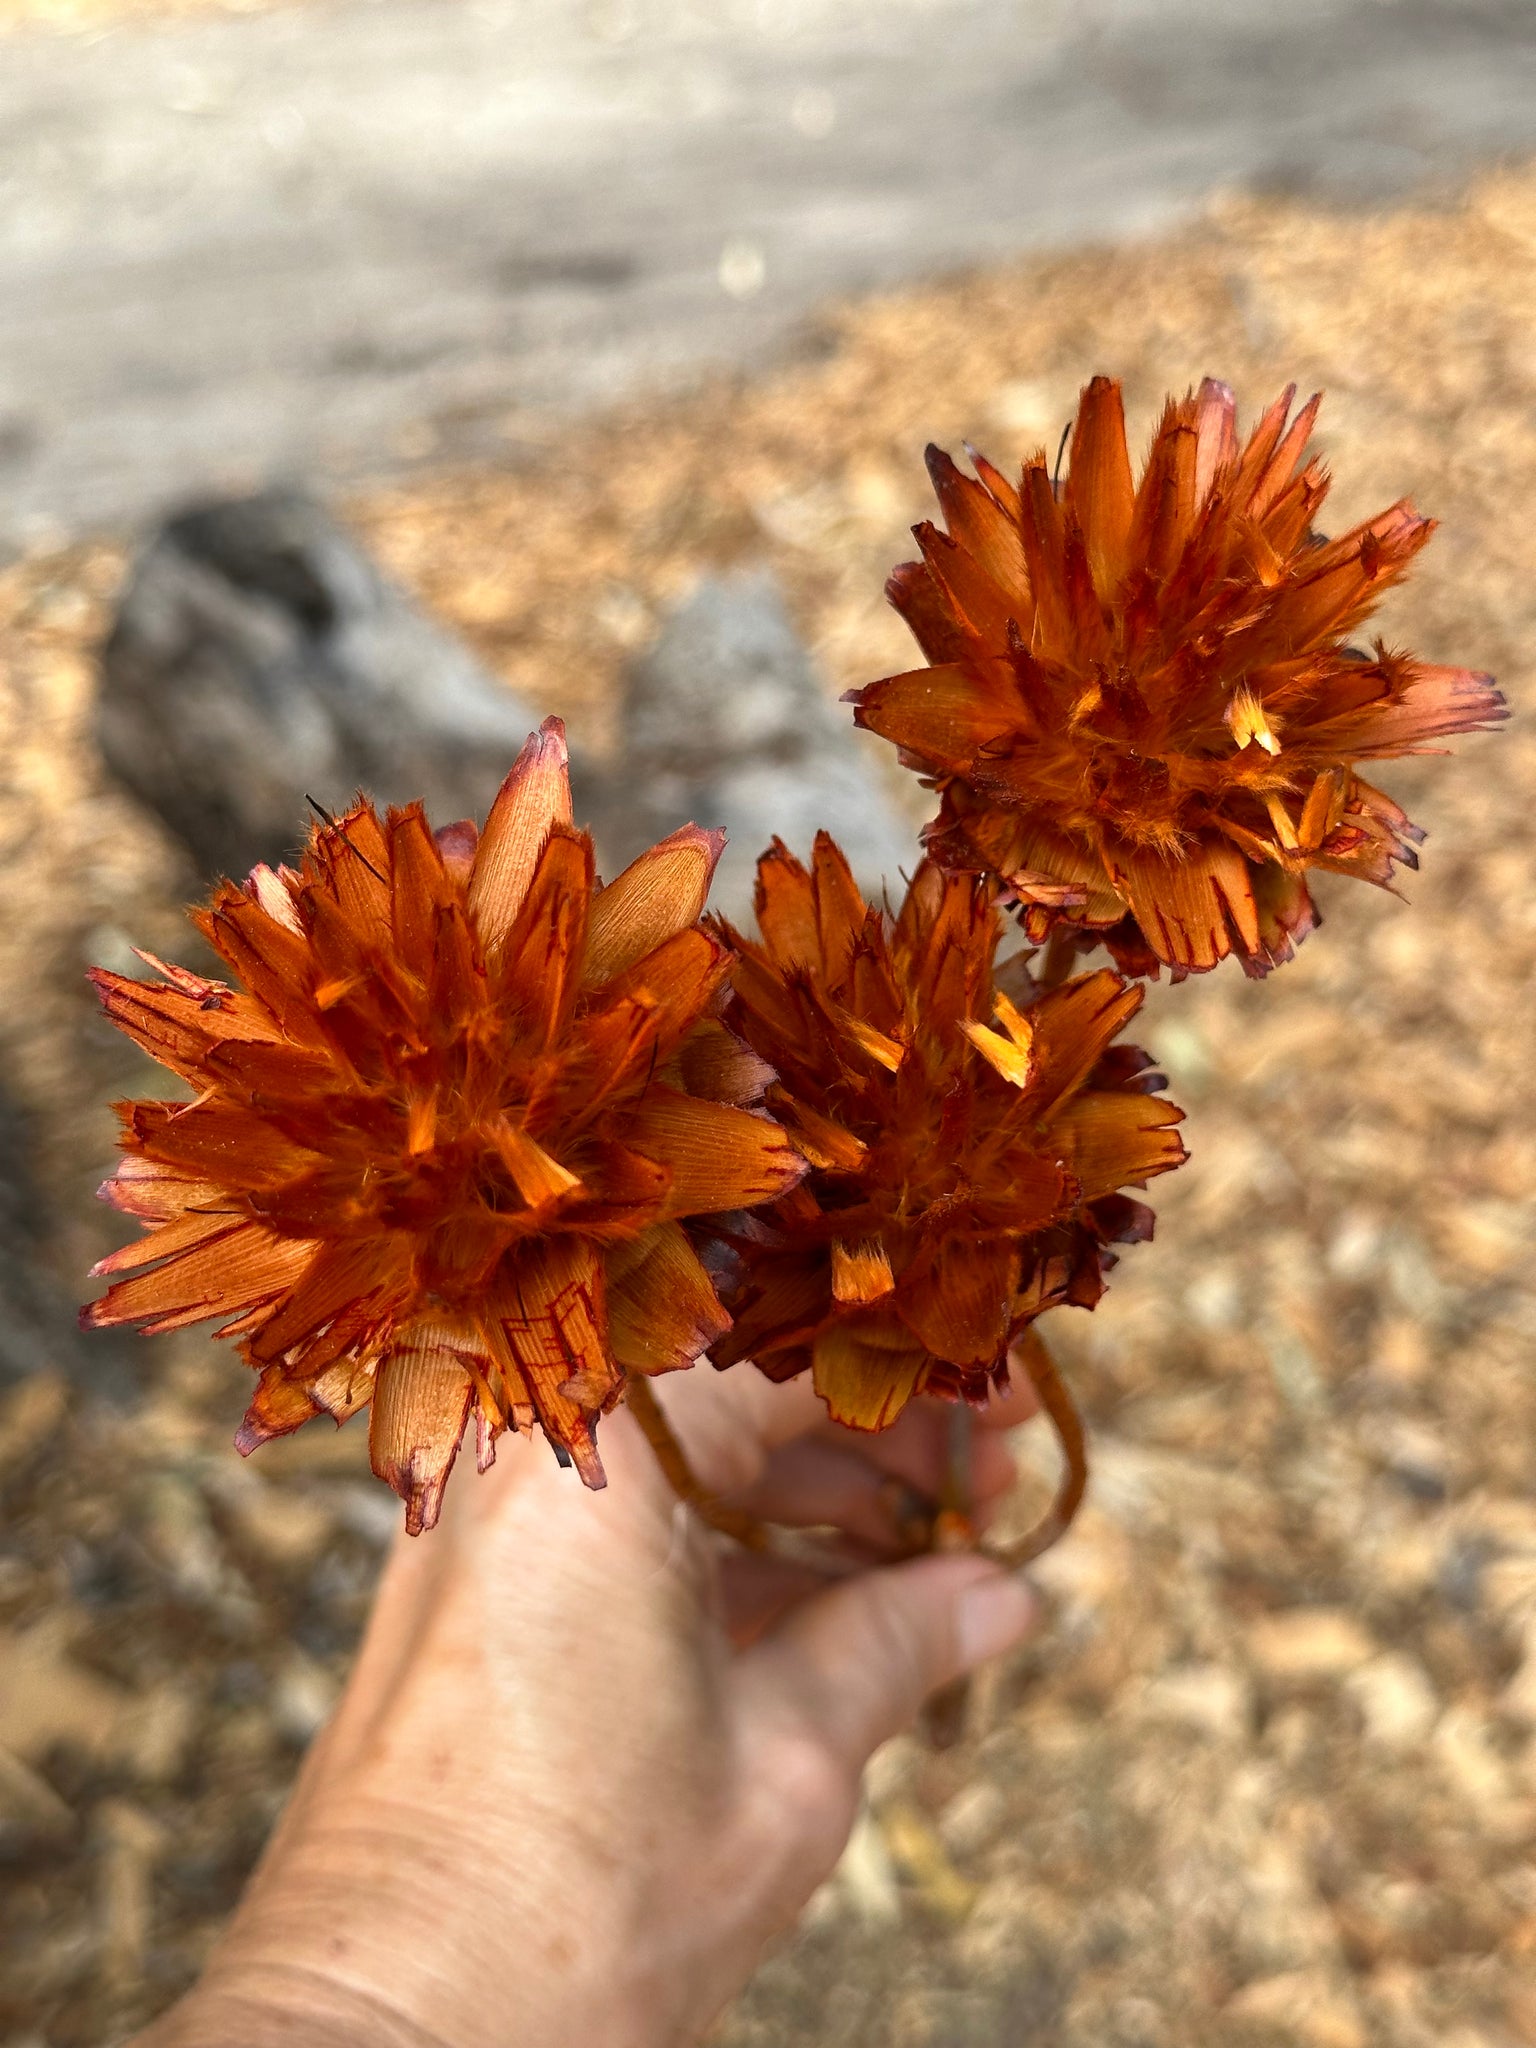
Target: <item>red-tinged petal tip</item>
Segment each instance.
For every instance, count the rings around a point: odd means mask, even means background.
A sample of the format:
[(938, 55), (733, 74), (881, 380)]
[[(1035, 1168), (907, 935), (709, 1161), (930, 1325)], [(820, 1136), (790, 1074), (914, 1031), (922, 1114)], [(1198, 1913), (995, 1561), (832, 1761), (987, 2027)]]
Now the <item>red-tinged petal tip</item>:
[(497, 794), (480, 837), (468, 889), (469, 905), (488, 953), (497, 951), (510, 931), (525, 900), (538, 860), (554, 826), (572, 823), (569, 760), (563, 721), (552, 716), (530, 737)]
[(406, 1501), (406, 1532), (416, 1536), (436, 1525), (445, 1488), (463, 1436), (473, 1396), (473, 1381), (464, 1364), (430, 1325), (415, 1329), (380, 1362), (370, 1420), (370, 1452), (373, 1469)]

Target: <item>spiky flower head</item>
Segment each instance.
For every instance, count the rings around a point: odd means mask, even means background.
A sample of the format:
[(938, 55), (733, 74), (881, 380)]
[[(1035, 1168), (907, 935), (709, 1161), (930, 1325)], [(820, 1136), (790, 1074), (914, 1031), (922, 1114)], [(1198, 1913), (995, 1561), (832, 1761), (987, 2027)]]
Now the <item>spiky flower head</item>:
[(1502, 719), (1505, 706), (1486, 674), (1425, 663), (1378, 642), (1366, 653), (1348, 642), (1434, 531), (1406, 500), (1329, 542), (1314, 532), (1329, 478), (1305, 453), (1319, 399), (1291, 419), (1288, 389), (1240, 446), (1232, 391), (1214, 380), (1165, 409), (1139, 482), (1133, 482), (1119, 385), (1098, 377), (1082, 393), (1065, 484), (1057, 490), (1043, 450), (1025, 465), (1018, 489), (978, 456), (974, 480), (934, 448), (928, 463), (949, 530), (916, 527), (923, 560), (897, 569), (887, 589), (932, 666), (854, 692), (858, 722), (894, 741), (943, 794), (928, 846), (941, 863), (996, 873), (1016, 895), (1029, 933), (1100, 936), (1126, 972), (1208, 970), (1231, 951), (1254, 976), (1285, 960), (1317, 920), (1306, 876), (1319, 868), (1390, 886), (1394, 862), (1414, 867), (1420, 834), (1396, 804), (1357, 773), (1360, 762), (1432, 750), (1430, 742)]
[(314, 831), (298, 870), (258, 868), (244, 887), (225, 882), (194, 921), (243, 989), (152, 961), (158, 983), (94, 974), (108, 1016), (195, 1092), (192, 1101), (121, 1104), (123, 1158), (103, 1194), (151, 1229), (96, 1269), (122, 1278), (83, 1313), (88, 1326), (132, 1322), (163, 1332), (217, 1316), (261, 1379), (237, 1443), (244, 1452), (323, 1413), (341, 1422), (369, 1403), (372, 1466), (405, 1498), (411, 1531), (430, 1527), (471, 1414), (483, 1468), (503, 1428), (541, 1429), (590, 1487), (603, 1484), (594, 1422), (622, 1397), (627, 1377), (689, 1365), (729, 1322), (681, 1220), (781, 1195), (805, 1170), (779, 1128), (744, 1106), (762, 1093), (764, 1068), (712, 1015), (732, 962), (727, 944), (697, 923), (723, 838), (688, 827), (641, 856), (606, 889), (594, 880), (592, 842), (572, 825), (564, 730), (551, 719), (514, 765), (479, 837), (468, 823), (432, 833), (418, 804), (380, 816), (366, 801)]
[(758, 943), (725, 928), (738, 957), (727, 1021), (778, 1075), (766, 1100), (813, 1167), (807, 1178), (729, 1236), (740, 1267), (728, 1300), (737, 1321), (711, 1349), (717, 1366), (749, 1358), (775, 1380), (808, 1370), (834, 1418), (867, 1431), (888, 1426), (916, 1393), (982, 1400), (1006, 1375), (1009, 1344), (1049, 1305), (1096, 1302), (1112, 1244), (1150, 1236), (1151, 1212), (1119, 1191), (1180, 1163), (1179, 1110), (1154, 1096), (1161, 1081), (1142, 1052), (1113, 1042), (1143, 997), (1108, 969), (1039, 995), (1017, 970), (993, 971), (1002, 924), (987, 883), (924, 863), (896, 916), (864, 903), (841, 851), (822, 833), (808, 870), (778, 842), (758, 865)]

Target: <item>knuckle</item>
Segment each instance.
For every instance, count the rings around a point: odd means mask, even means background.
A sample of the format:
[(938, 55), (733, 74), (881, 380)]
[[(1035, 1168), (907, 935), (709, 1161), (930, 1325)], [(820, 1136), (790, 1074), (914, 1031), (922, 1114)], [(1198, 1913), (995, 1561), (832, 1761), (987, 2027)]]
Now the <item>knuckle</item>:
[(770, 1747), (760, 1782), (774, 1831), (782, 1833), (787, 1823), (794, 1835), (829, 1862), (835, 1860), (850, 1827), (858, 1796), (856, 1783), (831, 1749), (810, 1730), (782, 1734)]

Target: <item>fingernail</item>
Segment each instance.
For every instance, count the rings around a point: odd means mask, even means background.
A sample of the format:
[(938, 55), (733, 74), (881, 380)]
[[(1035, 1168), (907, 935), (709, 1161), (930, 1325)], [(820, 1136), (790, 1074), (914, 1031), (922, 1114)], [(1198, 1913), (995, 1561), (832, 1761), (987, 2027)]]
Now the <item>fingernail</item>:
[(968, 1670), (1016, 1645), (1027, 1634), (1037, 1615), (1037, 1604), (1022, 1580), (1011, 1575), (1000, 1575), (982, 1580), (964, 1590), (959, 1596), (956, 1617), (957, 1645), (964, 1668)]

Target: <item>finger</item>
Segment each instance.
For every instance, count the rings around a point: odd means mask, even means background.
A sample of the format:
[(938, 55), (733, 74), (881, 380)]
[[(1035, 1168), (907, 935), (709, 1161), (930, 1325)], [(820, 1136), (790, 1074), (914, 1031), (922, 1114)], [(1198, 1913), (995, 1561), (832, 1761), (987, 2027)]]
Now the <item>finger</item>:
[[(806, 1438), (772, 1452), (757, 1483), (731, 1502), (762, 1519), (790, 1527), (832, 1527), (878, 1554), (911, 1548), (911, 1526), (933, 1513), (933, 1485), (914, 1485), (903, 1469), (893, 1469), (851, 1432), (842, 1432), (839, 1439)], [(984, 1528), (999, 1500), (1010, 1491), (1015, 1477), (1014, 1461), (1000, 1443), (992, 1441), (977, 1460), (980, 1476), (975, 1488), (975, 1523)]]
[(1011, 1430), (1032, 1419), (1039, 1411), (1038, 1399), (1026, 1371), (1019, 1364), (1011, 1363), (1008, 1383), (1001, 1392), (994, 1392), (985, 1407), (973, 1411), (978, 1429), (991, 1432)]
[[(931, 1500), (939, 1496), (948, 1474), (952, 1404), (936, 1402), (912, 1403), (889, 1429), (878, 1432), (857, 1431), (829, 1421), (817, 1438), (854, 1451), (872, 1465)], [(995, 1501), (1010, 1488), (1014, 1477), (1014, 1460), (996, 1432), (971, 1434), (971, 1488), (978, 1503)]]
[(651, 1386), (699, 1479), (712, 1492), (730, 1496), (754, 1484), (771, 1449), (807, 1434), (826, 1421), (826, 1412), (806, 1374), (783, 1384), (771, 1382), (749, 1362), (721, 1372), (702, 1362), (691, 1370), (657, 1377)]
[(744, 1655), (739, 1668), (749, 1704), (771, 1734), (819, 1745), (838, 1768), (856, 1775), (878, 1745), (909, 1725), (929, 1695), (1022, 1641), (1035, 1617), (1035, 1603), (1023, 1582), (974, 1556), (939, 1556), (879, 1569), (844, 1582), (799, 1606), (768, 1636)]
[(902, 1520), (923, 1507), (925, 1497), (855, 1449), (813, 1437), (800, 1440), (772, 1452), (756, 1484), (732, 1502), (765, 1520), (794, 1528), (831, 1527), (879, 1553), (900, 1549)]
[(827, 1574), (788, 1558), (734, 1550), (722, 1554), (718, 1562), (717, 1597), (720, 1622), (735, 1649), (742, 1650), (755, 1642), (796, 1605), (826, 1588)]

